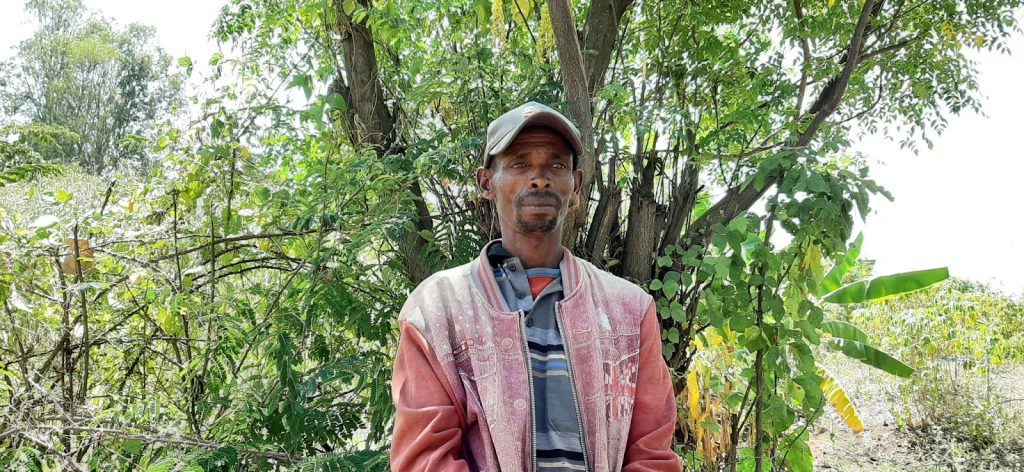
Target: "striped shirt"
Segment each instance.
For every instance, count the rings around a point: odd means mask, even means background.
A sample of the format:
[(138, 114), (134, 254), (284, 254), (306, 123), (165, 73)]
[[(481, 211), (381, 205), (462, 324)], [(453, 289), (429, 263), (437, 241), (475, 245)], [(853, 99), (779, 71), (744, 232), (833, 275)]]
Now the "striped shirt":
[(511, 310), (523, 310), (533, 385), (537, 470), (545, 472), (569, 472), (586, 470), (583, 453), (580, 429), (564, 347), (555, 317), (555, 303), (564, 297), (559, 268), (542, 268), (524, 269), (518, 257), (513, 257), (497, 241), (488, 248), (487, 252), (499, 289)]

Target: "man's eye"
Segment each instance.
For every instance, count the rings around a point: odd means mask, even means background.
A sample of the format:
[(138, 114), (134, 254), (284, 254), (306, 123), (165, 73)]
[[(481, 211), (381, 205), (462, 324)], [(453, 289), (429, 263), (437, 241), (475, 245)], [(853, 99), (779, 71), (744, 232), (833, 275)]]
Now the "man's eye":
[(510, 165), (511, 168), (519, 168), (526, 167), (526, 164), (522, 162), (515, 162)]
[(561, 169), (567, 168), (567, 166), (565, 164), (561, 163), (556, 163), (552, 165), (555, 167)]

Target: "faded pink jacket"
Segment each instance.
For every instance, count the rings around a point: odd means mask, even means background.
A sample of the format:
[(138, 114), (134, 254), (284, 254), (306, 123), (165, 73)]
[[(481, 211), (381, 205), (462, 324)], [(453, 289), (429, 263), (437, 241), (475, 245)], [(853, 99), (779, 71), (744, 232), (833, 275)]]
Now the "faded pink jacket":
[[(432, 275), (411, 293), (399, 316), (401, 336), (392, 379), (392, 395), (397, 410), (391, 452), (391, 468), (397, 472), (427, 471), (431, 472), (466, 471), (521, 472), (534, 470), (532, 393), (522, 313), (509, 311), (484, 254), (470, 263)], [(560, 268), (566, 297), (556, 305), (582, 427), (586, 463), (589, 471), (680, 471), (680, 460), (671, 447), (677, 413), (671, 379), (664, 359), (656, 309), (652, 297), (635, 285), (599, 269), (566, 250)]]

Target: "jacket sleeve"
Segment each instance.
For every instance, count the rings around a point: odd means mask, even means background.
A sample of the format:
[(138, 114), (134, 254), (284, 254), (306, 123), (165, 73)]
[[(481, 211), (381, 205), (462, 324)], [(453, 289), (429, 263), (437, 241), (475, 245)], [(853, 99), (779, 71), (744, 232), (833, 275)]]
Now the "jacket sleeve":
[(677, 410), (671, 377), (663, 357), (660, 331), (655, 304), (652, 301), (641, 323), (640, 334), (640, 345), (636, 392), (632, 418), (625, 454), (623, 472), (661, 471), (681, 471), (680, 459), (672, 449), (672, 441), (677, 419)]
[(396, 472), (434, 471), (449, 472), (469, 472), (469, 466), (462, 453), (464, 414), (440, 365), (435, 354), (417, 328), (406, 321), (400, 321), (401, 334), (392, 377), (392, 396), (396, 409), (396, 413), (391, 452), (391, 469)]

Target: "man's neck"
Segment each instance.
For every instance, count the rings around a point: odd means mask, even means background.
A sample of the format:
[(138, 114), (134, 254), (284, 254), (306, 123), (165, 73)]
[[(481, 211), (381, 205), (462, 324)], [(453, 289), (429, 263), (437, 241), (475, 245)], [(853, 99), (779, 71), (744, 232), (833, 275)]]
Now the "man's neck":
[(519, 258), (524, 268), (558, 268), (563, 256), (563, 251), (560, 238), (560, 231), (554, 231), (538, 237), (534, 237), (512, 233), (507, 237), (503, 235), (501, 244), (511, 255)]

